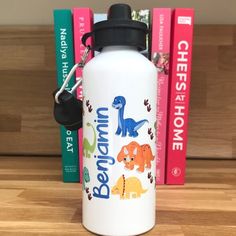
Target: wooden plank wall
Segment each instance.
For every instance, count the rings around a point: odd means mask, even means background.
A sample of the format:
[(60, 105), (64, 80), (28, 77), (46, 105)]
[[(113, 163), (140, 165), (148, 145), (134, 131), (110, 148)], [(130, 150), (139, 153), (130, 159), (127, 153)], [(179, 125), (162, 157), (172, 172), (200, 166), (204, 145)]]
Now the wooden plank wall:
[[(53, 121), (52, 110), (53, 101), (52, 92), (56, 86), (56, 79), (54, 49), (53, 26), (0, 26), (0, 51), (1, 55), (0, 66), (0, 155), (60, 155), (59, 131), (57, 124)], [(199, 158), (236, 158), (236, 52), (236, 26), (224, 25), (196, 25), (195, 30), (193, 57), (193, 65), (189, 125), (189, 133), (188, 156)]]
[(191, 106), (189, 121), (189, 132), (188, 155), (192, 157), (236, 158), (236, 26), (223, 25), (219, 26), (210, 25), (208, 26), (196, 26), (195, 31), (193, 54), (193, 66), (190, 107)]

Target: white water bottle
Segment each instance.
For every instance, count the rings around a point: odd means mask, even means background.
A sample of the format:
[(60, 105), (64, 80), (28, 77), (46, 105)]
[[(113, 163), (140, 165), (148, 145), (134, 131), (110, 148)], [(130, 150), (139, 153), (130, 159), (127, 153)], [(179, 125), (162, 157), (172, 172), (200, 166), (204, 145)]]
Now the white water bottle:
[(156, 167), (155, 156), (155, 143), (157, 72), (153, 64), (138, 51), (145, 50), (147, 28), (145, 24), (140, 22), (131, 20), (131, 8), (125, 4), (116, 4), (110, 7), (107, 20), (95, 24), (93, 32), (89, 34), (94, 39), (94, 49), (102, 52), (86, 64), (83, 71), (83, 195), (82, 222), (85, 228), (94, 233), (104, 235), (135, 235), (143, 233), (154, 227), (155, 223), (155, 171)]

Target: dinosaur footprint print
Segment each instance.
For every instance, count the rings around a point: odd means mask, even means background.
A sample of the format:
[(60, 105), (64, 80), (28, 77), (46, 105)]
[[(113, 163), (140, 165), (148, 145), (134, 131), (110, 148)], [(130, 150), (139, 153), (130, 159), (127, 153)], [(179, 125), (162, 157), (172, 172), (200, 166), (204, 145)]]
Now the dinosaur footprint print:
[(144, 99), (144, 105), (147, 106), (149, 104), (148, 99)]
[(153, 140), (154, 136), (153, 131), (152, 133), (152, 128), (148, 128), (148, 135), (149, 135), (151, 140)]
[(93, 110), (92, 105), (91, 105), (89, 100), (86, 100), (86, 104), (85, 102), (87, 108), (89, 112), (92, 112)]
[(86, 106), (88, 107), (90, 104), (89, 100), (86, 100)]
[(150, 135), (152, 132), (152, 128), (148, 128), (148, 134)]
[(88, 111), (90, 112), (94, 111), (93, 110), (92, 106), (90, 105), (89, 104)]
[(144, 99), (144, 105), (145, 105), (148, 112), (152, 111), (151, 110), (151, 106), (148, 99)]
[(88, 195), (88, 200), (91, 200), (92, 198), (92, 196), (90, 192)]
[(148, 178), (150, 182), (150, 184), (152, 184), (154, 180), (154, 184), (156, 181), (156, 177), (154, 178), (151, 173), (150, 171), (148, 174)]

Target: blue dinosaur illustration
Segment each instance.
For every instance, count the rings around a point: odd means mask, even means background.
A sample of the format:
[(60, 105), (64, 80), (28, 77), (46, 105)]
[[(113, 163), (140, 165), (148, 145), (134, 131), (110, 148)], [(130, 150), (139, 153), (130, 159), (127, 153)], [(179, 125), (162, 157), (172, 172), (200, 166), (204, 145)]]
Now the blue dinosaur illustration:
[(120, 135), (120, 133), (122, 137), (126, 137), (127, 136), (127, 132), (130, 137), (137, 137), (138, 135), (138, 129), (139, 129), (149, 120), (144, 119), (136, 122), (134, 119), (130, 118), (128, 118), (124, 119), (124, 108), (126, 104), (126, 99), (122, 96), (118, 96), (116, 97), (115, 97), (113, 102), (112, 105), (115, 109), (118, 109), (118, 127), (116, 133), (116, 135)]

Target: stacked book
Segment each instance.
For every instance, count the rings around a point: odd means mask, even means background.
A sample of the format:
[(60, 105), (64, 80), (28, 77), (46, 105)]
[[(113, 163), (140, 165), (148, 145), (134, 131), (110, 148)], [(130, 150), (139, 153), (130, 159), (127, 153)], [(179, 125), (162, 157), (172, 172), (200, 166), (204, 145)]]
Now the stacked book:
[[(132, 18), (143, 22), (147, 24), (151, 33), (147, 39), (147, 50), (142, 53), (152, 61), (157, 68), (157, 76), (158, 84), (157, 99), (156, 146), (157, 153), (156, 180), (157, 184), (184, 184), (185, 178), (186, 147), (187, 145), (187, 129), (189, 102), (191, 71), (193, 25), (194, 9), (176, 8), (177, 9), (164, 8), (154, 8), (151, 13), (149, 10), (132, 11)], [(93, 14), (92, 10), (88, 8), (75, 8), (72, 10), (66, 9), (54, 10), (54, 22), (56, 53), (57, 77), (57, 83), (60, 88), (74, 64), (79, 62), (84, 52), (85, 48), (81, 41), (83, 34), (92, 31), (92, 24), (106, 19), (106, 14)], [(94, 140), (83, 139), (83, 135), (82, 129), (75, 131), (69, 131), (62, 127), (60, 128), (61, 138), (63, 177), (64, 182), (82, 182), (83, 167), (83, 159), (84, 153), (88, 150), (93, 149)], [(69, 83), (66, 89), (70, 89), (82, 75), (82, 70), (78, 67), (74, 80)], [(78, 87), (75, 95), (78, 99), (83, 100), (82, 86)], [(87, 109), (93, 109), (88, 101), (83, 101)], [(91, 51), (87, 60), (97, 55)], [(87, 44), (93, 43), (88, 40)], [(150, 132), (150, 135), (156, 135)]]

